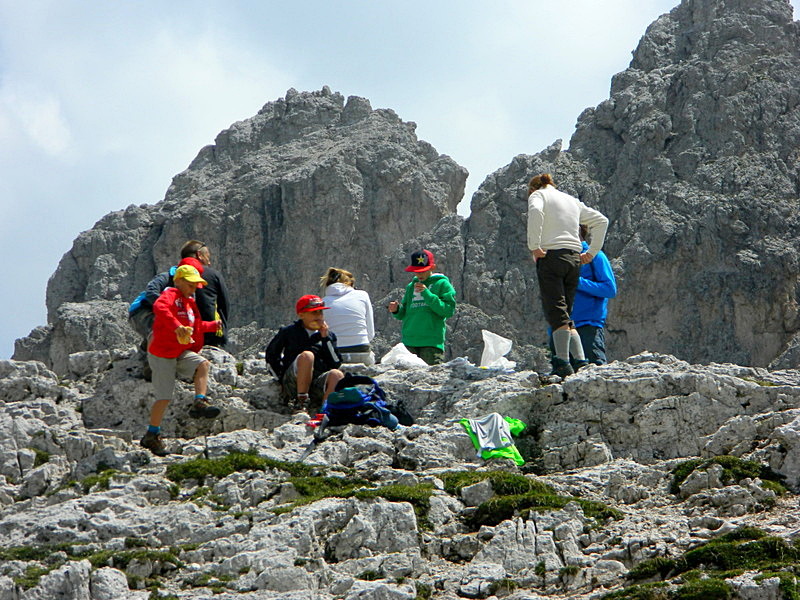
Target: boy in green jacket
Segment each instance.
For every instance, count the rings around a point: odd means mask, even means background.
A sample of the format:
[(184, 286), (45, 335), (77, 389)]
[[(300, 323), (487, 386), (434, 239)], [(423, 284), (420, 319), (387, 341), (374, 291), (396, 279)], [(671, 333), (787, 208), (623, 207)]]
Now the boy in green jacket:
[(454, 314), (456, 305), (454, 288), (445, 275), (432, 272), (436, 265), (433, 253), (424, 249), (411, 254), (411, 264), (404, 270), (416, 274), (407, 286), (402, 302), (390, 301), (388, 308), (395, 318), (403, 321), (402, 334), (402, 342), (410, 351), (421, 358), (429, 365), (439, 364), (443, 359), (446, 327), (445, 320)]

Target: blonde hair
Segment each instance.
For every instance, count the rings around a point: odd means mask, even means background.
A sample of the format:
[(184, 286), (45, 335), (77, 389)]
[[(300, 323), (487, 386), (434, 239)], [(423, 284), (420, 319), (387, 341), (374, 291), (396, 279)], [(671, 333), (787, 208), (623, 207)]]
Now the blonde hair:
[(325, 274), (320, 279), (320, 286), (323, 293), (325, 292), (326, 288), (334, 283), (341, 283), (352, 287), (355, 283), (355, 279), (351, 272), (339, 268), (329, 267)]
[(543, 173), (535, 176), (530, 180), (528, 187), (528, 191), (529, 195), (535, 191), (547, 185), (554, 185), (554, 183), (551, 174), (547, 173)]

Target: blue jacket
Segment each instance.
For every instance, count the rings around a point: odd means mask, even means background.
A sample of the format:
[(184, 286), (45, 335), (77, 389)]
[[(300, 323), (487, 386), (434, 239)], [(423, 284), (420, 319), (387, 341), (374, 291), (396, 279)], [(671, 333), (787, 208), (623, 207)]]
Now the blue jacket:
[[(576, 327), (588, 325), (599, 327), (604, 327), (607, 314), (608, 299), (616, 296), (617, 290), (615, 277), (609, 261), (605, 254), (601, 250), (594, 258), (592, 262), (581, 266), (579, 281), (573, 305), (572, 318)], [(583, 252), (588, 251), (588, 245), (584, 240), (583, 245)]]

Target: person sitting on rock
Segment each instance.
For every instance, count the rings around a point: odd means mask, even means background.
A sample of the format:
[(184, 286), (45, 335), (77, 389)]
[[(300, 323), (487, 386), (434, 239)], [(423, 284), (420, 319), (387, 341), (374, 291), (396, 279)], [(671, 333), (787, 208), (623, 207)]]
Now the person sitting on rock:
[(152, 373), (152, 381), (156, 400), (151, 410), (148, 430), (140, 442), (141, 446), (148, 449), (157, 456), (167, 456), (160, 432), (163, 415), (173, 396), (176, 375), (183, 377), (193, 377), (195, 396), (189, 415), (194, 418), (213, 418), (219, 415), (220, 409), (210, 403), (206, 395), (210, 362), (197, 353), (203, 348), (203, 333), (218, 330), (220, 321), (201, 321), (196, 303), (193, 296), (199, 284), (206, 284), (196, 268), (190, 265), (180, 265), (173, 274), (174, 286), (164, 290), (153, 305), (154, 320), (152, 338), (148, 348), (148, 358)]
[(351, 272), (331, 266), (319, 281), (324, 295), (323, 301), (329, 308), (326, 318), (329, 328), (337, 337), (339, 354), (343, 362), (373, 365), (376, 360), (369, 344), (375, 335), (372, 304), (368, 292), (354, 289), (355, 279)]
[(304, 295), (296, 303), (296, 312), (299, 319), (292, 324), (281, 328), (267, 346), (265, 354), (265, 359), (269, 367), (281, 383), (284, 393), (288, 396), (290, 407), (298, 410), (319, 409), (329, 394), (343, 377), (343, 373), (338, 369), (342, 362), (338, 352), (336, 335), (330, 329), (324, 318), (323, 310), (329, 309), (320, 297), (315, 295)]
[(402, 332), (402, 343), (413, 353), (421, 358), (430, 366), (441, 362), (444, 354), (446, 327), (446, 319), (454, 314), (456, 306), (455, 291), (448, 278), (440, 273), (433, 273), (435, 262), (433, 252), (423, 249), (411, 255), (411, 263), (404, 271), (416, 273), (411, 282), (407, 285), (402, 302), (393, 301), (389, 303), (388, 310), (397, 319), (403, 321)]

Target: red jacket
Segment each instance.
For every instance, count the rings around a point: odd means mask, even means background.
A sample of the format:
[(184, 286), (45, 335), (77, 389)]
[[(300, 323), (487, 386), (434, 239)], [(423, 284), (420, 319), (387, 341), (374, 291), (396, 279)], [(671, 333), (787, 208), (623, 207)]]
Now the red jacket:
[[(153, 335), (148, 349), (149, 353), (162, 358), (177, 358), (182, 353), (187, 350), (198, 352), (202, 349), (204, 340), (204, 333), (216, 331), (219, 325), (214, 321), (201, 321), (197, 305), (193, 297), (185, 298), (177, 288), (169, 287), (163, 291), (153, 305), (153, 311), (155, 318), (153, 326)], [(180, 326), (190, 326), (194, 327), (192, 344), (184, 345), (178, 342), (175, 331)]]

